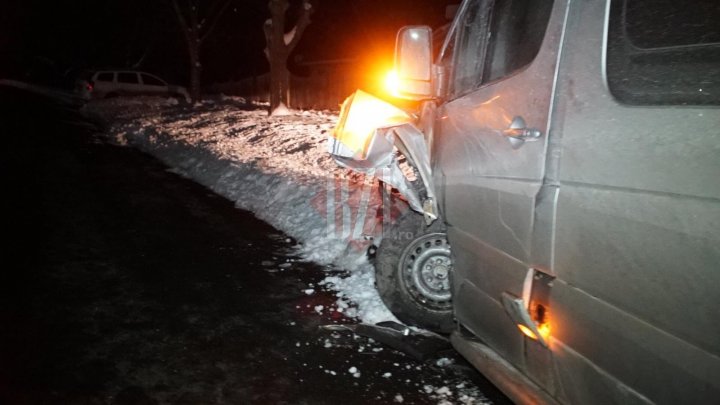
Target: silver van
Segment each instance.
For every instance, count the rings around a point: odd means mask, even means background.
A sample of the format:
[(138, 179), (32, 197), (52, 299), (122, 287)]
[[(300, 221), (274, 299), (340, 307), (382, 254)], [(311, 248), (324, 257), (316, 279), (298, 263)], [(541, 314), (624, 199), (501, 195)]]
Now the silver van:
[[(613, 404), (679, 403), (720, 404), (720, 6), (717, 1), (581, 0), (465, 0), (461, 6), (438, 56), (432, 57), (432, 31), (424, 26), (405, 27), (398, 35), (396, 63), (399, 96), (419, 102), (416, 114), (378, 126), (369, 134), (348, 133), (347, 126), (361, 105), (351, 98), (344, 105), (332, 150), (340, 164), (377, 175), (405, 198), (414, 211), (400, 218), (385, 234), (376, 256), (377, 286), (389, 307), (404, 321), (450, 333), (455, 348), (517, 403)], [(412, 165), (413, 173), (397, 169), (405, 160)], [(362, 142), (346, 142), (352, 137), (365, 136)]]

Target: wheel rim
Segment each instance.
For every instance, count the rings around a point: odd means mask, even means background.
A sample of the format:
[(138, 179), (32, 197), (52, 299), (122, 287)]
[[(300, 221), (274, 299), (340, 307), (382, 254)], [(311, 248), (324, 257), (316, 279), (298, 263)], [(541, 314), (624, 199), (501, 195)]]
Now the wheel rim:
[(450, 277), (452, 270), (452, 263), (450, 247), (445, 233), (433, 233), (421, 236), (408, 245), (401, 256), (399, 264), (404, 284), (411, 296), (422, 305), (437, 310), (449, 310), (451, 306)]

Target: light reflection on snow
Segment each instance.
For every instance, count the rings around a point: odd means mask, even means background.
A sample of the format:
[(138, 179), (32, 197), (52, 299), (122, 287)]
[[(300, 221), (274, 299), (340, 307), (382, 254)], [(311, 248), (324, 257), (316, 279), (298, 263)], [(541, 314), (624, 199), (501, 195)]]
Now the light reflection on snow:
[[(295, 303), (298, 316), (314, 316), (336, 322), (347, 322), (347, 318), (356, 318), (370, 324), (389, 320), (398, 322), (381, 301), (374, 286), (374, 269), (367, 260), (364, 250), (348, 248), (348, 241), (340, 239), (336, 233), (327, 231), (326, 217), (311, 204), (313, 198), (324, 191), (322, 186), (328, 177), (341, 178), (355, 175), (336, 166), (325, 150), (326, 135), (334, 126), (338, 116), (333, 113), (309, 111), (295, 112), (283, 117), (268, 117), (265, 110), (247, 111), (232, 106), (243, 104), (241, 99), (225, 97), (192, 109), (159, 99), (125, 99), (99, 100), (86, 106), (87, 112), (113, 119), (109, 137), (121, 145), (132, 144), (158, 157), (180, 174), (193, 179), (235, 202), (236, 207), (249, 210), (291, 237), (279, 235), (302, 259), (327, 265), (328, 273), (324, 280), (299, 291), (302, 298)], [(366, 372), (351, 364), (344, 368), (329, 368), (316, 364), (303, 364), (323, 371), (327, 378), (378, 379), (413, 386), (438, 403), (485, 404), (484, 396), (471, 384), (455, 380), (427, 383), (413, 376), (425, 369), (409, 359), (405, 364), (393, 363), (394, 371)], [(332, 333), (318, 340), (290, 343), (299, 350), (307, 350), (314, 345), (325, 350), (348, 350), (358, 357), (377, 356), (385, 350), (378, 342), (349, 333)], [(277, 257), (258, 259), (260, 264), (267, 272), (292, 271), (295, 267), (291, 261), (280, 262)], [(397, 404), (406, 399), (400, 393), (391, 393), (390, 399)], [(450, 367), (449, 359), (438, 359), (436, 367)], [(288, 326), (300, 327), (292, 320)], [(348, 334), (353, 345), (348, 348)]]

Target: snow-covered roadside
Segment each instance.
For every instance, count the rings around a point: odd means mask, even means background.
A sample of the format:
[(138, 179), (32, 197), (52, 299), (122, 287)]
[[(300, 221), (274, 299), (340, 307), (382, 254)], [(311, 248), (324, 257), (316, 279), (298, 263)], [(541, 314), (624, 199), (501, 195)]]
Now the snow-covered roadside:
[[(159, 158), (175, 171), (200, 183), (231, 200), (240, 208), (248, 210), (298, 241), (296, 248), (300, 257), (347, 271), (340, 277), (337, 271), (329, 272), (321, 286), (336, 292), (338, 298), (333, 308), (314, 307), (317, 312), (330, 310), (337, 311), (371, 324), (386, 320), (396, 320), (382, 302), (374, 286), (374, 269), (366, 259), (365, 249), (368, 244), (362, 237), (351, 240), (353, 235), (371, 233), (379, 218), (370, 214), (364, 221), (358, 221), (358, 213), (365, 211), (371, 212), (378, 207), (368, 201), (367, 194), (378, 191), (367, 186), (377, 184), (337, 165), (326, 151), (327, 138), (338, 118), (331, 112), (292, 112), (286, 116), (268, 117), (265, 109), (250, 110), (241, 98), (223, 98), (190, 108), (175, 101), (145, 98), (100, 100), (91, 102), (83, 108), (85, 112), (108, 123), (107, 134), (114, 143), (134, 146)], [(476, 385), (462, 375), (456, 376), (452, 370), (452, 360), (442, 357), (428, 367), (441, 368), (450, 367), (449, 373), (438, 373), (439, 378), (399, 379), (392, 368), (379, 377), (398, 379), (398, 384), (412, 384), (430, 400), (440, 404), (479, 404), (488, 403)], [(357, 379), (365, 373), (349, 362), (347, 372)], [(426, 366), (394, 363), (394, 367), (415, 368), (419, 373)], [(302, 293), (315, 295), (317, 286), (309, 285)], [(345, 372), (338, 369), (325, 369), (326, 373), (334, 376)], [(401, 394), (393, 396), (393, 403), (402, 403), (406, 401)], [(333, 342), (322, 336), (324, 347), (330, 348)], [(349, 224), (343, 221), (344, 214), (351, 212)], [(360, 346), (357, 353), (365, 353), (366, 348)], [(371, 351), (382, 351), (381, 346)]]
[[(224, 97), (190, 109), (171, 100), (149, 98), (96, 100), (83, 107), (86, 113), (98, 117), (109, 124), (108, 132), (116, 143), (135, 146), (155, 156), (182, 175), (189, 177), (231, 200), (240, 208), (245, 209), (296, 239), (298, 254), (307, 260), (346, 269), (348, 277), (328, 276), (322, 285), (337, 292), (338, 300), (335, 310), (369, 323), (396, 319), (383, 304), (374, 287), (374, 271), (365, 254), (367, 243), (357, 236), (351, 244), (352, 234), (347, 228), (361, 229), (377, 219), (373, 213), (357, 222), (357, 214), (373, 210), (372, 204), (368, 207), (369, 181), (337, 166), (326, 152), (326, 139), (338, 119), (332, 112), (303, 111), (275, 117), (268, 117), (265, 109), (249, 110), (243, 99)], [(342, 216), (335, 216), (337, 209), (356, 214), (352, 221), (343, 223)]]
[(64, 103), (71, 104), (80, 105), (86, 101), (77, 95), (70, 92), (37, 84), (29, 83), (11, 79), (0, 79), (0, 86), (14, 87), (20, 89), (40, 94), (46, 95)]

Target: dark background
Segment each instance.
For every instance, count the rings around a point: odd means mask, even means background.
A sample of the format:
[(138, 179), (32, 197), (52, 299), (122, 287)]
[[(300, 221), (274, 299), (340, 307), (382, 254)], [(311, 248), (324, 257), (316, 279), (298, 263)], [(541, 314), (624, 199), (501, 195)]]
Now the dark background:
[[(59, 85), (65, 80), (71, 81), (85, 70), (108, 68), (133, 68), (157, 74), (172, 82), (186, 84), (188, 75), (187, 51), (170, 0), (75, 0), (71, 2), (49, 2), (45, 0), (10, 0), (5, 2), (0, 19), (0, 76)], [(303, 74), (298, 62), (350, 59), (357, 62), (358, 68), (384, 69), (392, 63), (392, 53), (396, 30), (407, 24), (423, 24), (438, 26), (446, 23), (445, 8), (448, 4), (457, 4), (458, 0), (317, 0), (312, 22), (291, 58), (290, 67), (292, 71)], [(203, 84), (232, 80), (266, 72), (268, 67), (263, 51), (265, 44), (262, 28), (263, 23), (269, 16), (266, 0), (234, 0), (202, 48)], [(301, 1), (292, 0), (288, 20), (292, 22)]]

